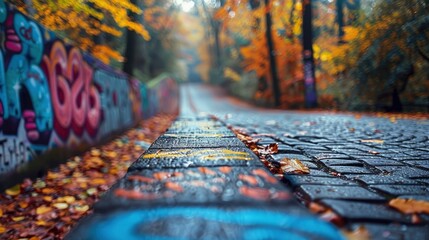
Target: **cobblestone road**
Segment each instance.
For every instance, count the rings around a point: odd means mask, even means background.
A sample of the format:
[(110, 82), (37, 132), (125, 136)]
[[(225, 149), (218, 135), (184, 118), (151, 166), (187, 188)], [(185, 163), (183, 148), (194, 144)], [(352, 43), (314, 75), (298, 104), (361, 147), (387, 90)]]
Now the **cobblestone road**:
[[(289, 239), (342, 239), (339, 230), (310, 212), (319, 212), (319, 216), (334, 223), (343, 229), (353, 230), (363, 225), (373, 239), (429, 239), (429, 214), (406, 215), (387, 205), (389, 201), (396, 198), (409, 198), (429, 201), (429, 122), (425, 120), (409, 120), (326, 113), (310, 113), (257, 109), (227, 97), (221, 91), (202, 86), (184, 86), (182, 90), (181, 115), (165, 134), (152, 144), (151, 148), (130, 167), (128, 174), (109, 191), (96, 206), (95, 214), (83, 220), (69, 235), (68, 239), (140, 239), (145, 237), (163, 239), (191, 238), (230, 239), (281, 239), (285, 237)], [(258, 145), (278, 144), (278, 153), (265, 155), (265, 165), (272, 166), (281, 165), (283, 159), (297, 159), (309, 167), (310, 174), (276, 174), (277, 180), (264, 165), (227, 127), (244, 131), (249, 135), (259, 139)], [(211, 114), (217, 117), (217, 121), (210, 118)]]

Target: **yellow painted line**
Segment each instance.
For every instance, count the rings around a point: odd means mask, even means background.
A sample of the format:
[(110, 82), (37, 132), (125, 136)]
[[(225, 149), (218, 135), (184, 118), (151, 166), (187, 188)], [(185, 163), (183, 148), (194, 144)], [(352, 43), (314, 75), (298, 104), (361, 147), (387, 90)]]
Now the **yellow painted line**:
[(168, 137), (185, 138), (203, 137), (217, 137), (219, 138), (224, 136), (226, 136), (222, 134), (208, 133), (194, 133), (190, 134), (164, 134), (164, 136)]
[(177, 150), (171, 151), (162, 150), (158, 152), (149, 154), (142, 155), (144, 159), (155, 158), (183, 158), (196, 157), (202, 160), (221, 160), (219, 159), (226, 160), (241, 160), (248, 161), (253, 159), (247, 152), (235, 151), (228, 149), (207, 149), (199, 150), (195, 151), (191, 149), (181, 149)]

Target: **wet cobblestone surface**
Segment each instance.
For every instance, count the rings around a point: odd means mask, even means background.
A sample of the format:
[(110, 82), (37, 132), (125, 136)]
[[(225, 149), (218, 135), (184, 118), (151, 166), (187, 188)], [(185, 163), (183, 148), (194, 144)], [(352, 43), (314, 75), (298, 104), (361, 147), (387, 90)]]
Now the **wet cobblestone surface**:
[[(429, 215), (421, 214), (414, 216), (402, 213), (387, 205), (393, 198), (410, 198), (427, 201), (429, 196), (429, 121), (318, 112), (312, 113), (263, 110), (231, 102), (221, 94), (203, 87), (195, 88), (182, 88), (183, 107), (181, 116), (166, 134), (153, 144), (151, 149), (137, 160), (130, 168), (127, 176), (116, 184), (100, 202), (93, 215), (86, 219), (69, 235), (69, 239), (95, 239), (99, 230), (106, 230), (106, 226), (113, 226), (107, 232), (112, 232), (120, 221), (127, 226), (123, 233), (132, 236), (163, 236), (191, 238), (246, 238), (250, 239), (271, 238), (288, 235), (312, 239), (339, 239), (339, 229), (321, 220), (310, 212), (313, 203), (332, 210), (336, 217), (332, 222), (343, 229), (353, 230), (363, 225), (373, 239), (429, 239)], [(270, 174), (255, 155), (238, 143), (227, 127), (245, 129), (250, 135), (260, 139), (259, 145), (278, 143), (278, 153), (265, 158), (274, 165), (279, 165), (284, 158), (297, 159), (309, 167), (310, 174)], [(238, 155), (222, 156), (225, 149), (242, 152)], [(194, 153), (203, 149), (216, 152), (204, 152), (206, 158)], [(222, 173), (222, 167), (233, 168), (229, 173)], [(252, 218), (270, 219), (264, 224)], [(198, 112), (206, 112), (205, 117), (197, 117)], [(281, 223), (273, 223), (273, 219), (283, 219)], [(187, 218), (188, 225), (178, 222)], [(216, 116), (218, 121), (210, 120), (209, 116)], [(225, 191), (234, 193), (225, 198)], [(238, 212), (244, 217), (236, 220)], [(174, 173), (178, 173), (179, 179), (174, 179)], [(185, 140), (177, 140), (182, 135)], [(252, 160), (243, 159), (249, 156)]]

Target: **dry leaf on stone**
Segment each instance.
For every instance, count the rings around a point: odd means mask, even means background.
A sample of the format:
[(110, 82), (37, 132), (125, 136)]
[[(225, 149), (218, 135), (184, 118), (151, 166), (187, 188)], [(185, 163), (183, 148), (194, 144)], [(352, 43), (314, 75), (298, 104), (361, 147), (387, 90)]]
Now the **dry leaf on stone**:
[(351, 240), (367, 240), (371, 239), (369, 231), (363, 226), (359, 226), (359, 227), (352, 231), (348, 231), (344, 230), (342, 232), (346, 239)]
[(283, 158), (280, 163), (281, 164), (281, 168), (284, 173), (288, 173), (305, 174), (309, 174), (310, 172), (309, 168), (303, 163), (300, 161), (296, 159)]
[(396, 209), (403, 213), (407, 214), (422, 213), (429, 214), (429, 202), (420, 200), (410, 199), (405, 199), (397, 198), (389, 201), (388, 205), (391, 207)]
[(368, 139), (364, 140), (359, 140), (363, 143), (370, 143), (383, 144), (384, 142), (384, 140), (378, 139)]

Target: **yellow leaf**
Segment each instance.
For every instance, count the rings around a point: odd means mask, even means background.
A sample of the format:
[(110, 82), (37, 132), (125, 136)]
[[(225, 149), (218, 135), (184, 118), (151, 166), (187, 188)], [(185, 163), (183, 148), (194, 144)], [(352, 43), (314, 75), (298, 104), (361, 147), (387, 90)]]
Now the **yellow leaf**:
[(69, 204), (70, 204), (76, 201), (75, 197), (71, 196), (63, 196), (65, 197), (61, 197), (57, 199), (57, 202), (65, 202)]
[(309, 174), (310, 172), (309, 168), (304, 164), (300, 161), (296, 159), (283, 158), (280, 163), (281, 164), (281, 168), (284, 173), (292, 173), (305, 174)]
[(5, 231), (6, 233), (6, 228), (5, 227), (0, 225), (0, 234), (4, 233)]
[(7, 195), (14, 196), (16, 196), (20, 194), (21, 193), (21, 189), (19, 184), (16, 185), (10, 188), (5, 191)]
[(84, 205), (82, 206), (76, 206), (75, 209), (76, 211), (84, 213), (82, 212), (85, 212), (89, 210), (89, 206), (88, 205)]
[(389, 201), (388, 205), (400, 211), (401, 212), (406, 214), (421, 213), (429, 214), (429, 202), (427, 201), (418, 200), (412, 199), (405, 199), (397, 198)]
[(363, 143), (370, 143), (383, 144), (384, 142), (384, 140), (378, 139), (370, 139), (366, 140), (359, 140)]
[(40, 215), (48, 212), (52, 211), (52, 209), (53, 208), (49, 207), (43, 205), (39, 207), (36, 209), (36, 214)]
[(68, 208), (68, 204), (66, 203), (54, 203), (52, 206), (60, 210), (66, 209)]
[(17, 222), (21, 221), (25, 219), (25, 217), (21, 216), (17, 217), (12, 217), (12, 220), (16, 222)]

